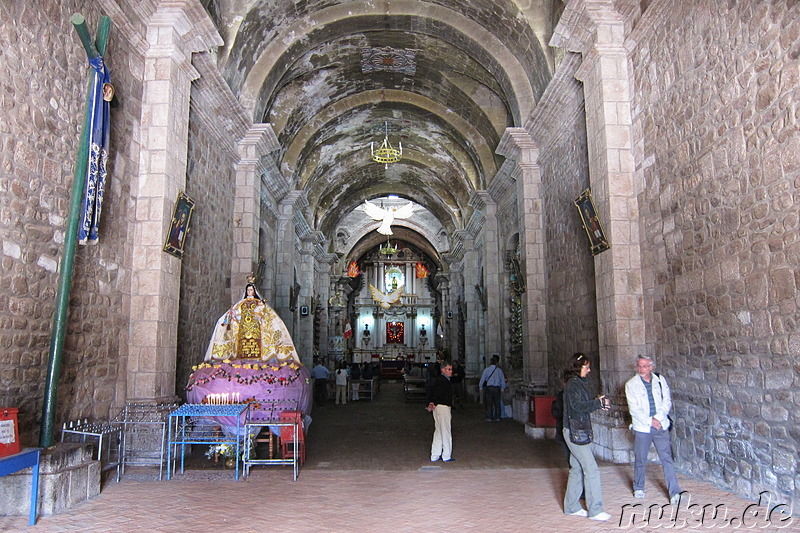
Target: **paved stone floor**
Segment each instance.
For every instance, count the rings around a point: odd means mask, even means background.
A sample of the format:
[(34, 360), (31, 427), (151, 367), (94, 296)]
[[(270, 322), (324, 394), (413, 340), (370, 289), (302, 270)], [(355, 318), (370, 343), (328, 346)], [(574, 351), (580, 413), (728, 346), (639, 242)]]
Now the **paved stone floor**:
[(120, 483), (107, 482), (99, 496), (60, 515), (40, 517), (36, 526), (28, 527), (26, 517), (0, 517), (0, 530), (40, 532), (215, 532), (456, 532), (467, 531), (494, 532), (540, 531), (544, 532), (657, 531), (664, 529), (758, 529), (762, 531), (800, 531), (800, 520), (768, 513), (779, 501), (758, 508), (752, 502), (683, 475), (678, 478), (690, 497), (676, 508), (668, 504), (658, 465), (649, 467), (648, 500), (634, 500), (631, 494), (631, 466), (600, 463), (605, 508), (613, 517), (604, 523), (563, 515), (562, 502), (567, 473), (561, 449), (552, 441), (534, 441), (525, 437), (522, 425), (509, 419), (498, 423), (485, 423), (480, 408), (474, 405), (454, 410), (454, 463), (429, 462), (429, 449), (433, 423), (421, 402), (404, 403), (400, 384), (384, 383), (376, 401), (315, 407), (308, 437), (307, 461), (295, 483), (288, 467), (256, 467), (245, 481), (234, 482), (232, 473), (204, 458), (200, 449), (188, 462), (190, 469), (169, 481), (157, 481), (157, 474), (146, 469), (129, 470)]

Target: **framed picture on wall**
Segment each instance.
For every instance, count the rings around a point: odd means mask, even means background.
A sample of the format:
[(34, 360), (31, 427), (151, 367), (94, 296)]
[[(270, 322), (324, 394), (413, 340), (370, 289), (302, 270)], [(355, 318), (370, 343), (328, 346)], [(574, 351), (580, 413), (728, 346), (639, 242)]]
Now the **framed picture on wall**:
[(179, 191), (164, 246), (164, 251), (181, 259), (184, 252), (184, 247), (195, 205), (194, 201), (182, 191)]
[(610, 244), (606, 238), (602, 225), (596, 211), (593, 201), (590, 188), (583, 191), (579, 197), (574, 200), (574, 204), (578, 210), (581, 222), (589, 240), (591, 254), (596, 255), (610, 248)]

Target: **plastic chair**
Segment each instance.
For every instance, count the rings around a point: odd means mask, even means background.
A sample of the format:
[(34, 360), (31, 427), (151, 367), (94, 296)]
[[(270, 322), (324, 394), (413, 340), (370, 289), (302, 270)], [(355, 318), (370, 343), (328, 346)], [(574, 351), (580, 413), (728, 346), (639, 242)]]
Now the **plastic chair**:
[(294, 442), (294, 431), (292, 427), (286, 426), (280, 427), (281, 452), (284, 459), (294, 457), (296, 452), (300, 464), (303, 465), (305, 461), (305, 445), (302, 412), (294, 410), (281, 412), (280, 419), (281, 422), (292, 422), (296, 424), (298, 428), (297, 435), (297, 442)]

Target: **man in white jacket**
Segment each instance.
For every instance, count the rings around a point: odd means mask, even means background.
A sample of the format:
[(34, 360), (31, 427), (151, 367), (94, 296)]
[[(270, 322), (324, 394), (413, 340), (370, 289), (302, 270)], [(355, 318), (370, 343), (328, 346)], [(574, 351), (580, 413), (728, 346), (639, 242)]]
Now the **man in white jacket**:
[(670, 420), (668, 416), (671, 408), (671, 399), (670, 390), (665, 378), (653, 372), (655, 366), (651, 357), (641, 354), (637, 358), (637, 375), (627, 381), (625, 388), (627, 401), (632, 420), (631, 428), (634, 432), (634, 497), (645, 498), (644, 486), (647, 458), (651, 443), (654, 444), (664, 472), (671, 503), (675, 504), (679, 502), (681, 492), (674, 468), (669, 434)]

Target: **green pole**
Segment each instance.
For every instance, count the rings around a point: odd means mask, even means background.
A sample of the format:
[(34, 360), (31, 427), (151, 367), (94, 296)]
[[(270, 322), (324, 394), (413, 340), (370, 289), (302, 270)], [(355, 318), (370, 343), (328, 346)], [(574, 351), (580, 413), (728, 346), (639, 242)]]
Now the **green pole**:
[[(87, 87), (85, 114), (81, 132), (78, 156), (75, 168), (69, 216), (67, 222), (63, 256), (60, 266), (52, 330), (42, 418), (42, 426), (40, 436), (40, 447), (46, 448), (53, 445), (56, 399), (66, 328), (78, 225), (88, 163), (88, 150), (90, 122), (89, 110), (92, 96), (92, 81), (90, 76)], [(75, 13), (70, 19), (86, 51), (89, 58), (95, 58), (105, 51), (110, 27), (110, 18), (101, 16), (96, 41), (93, 45), (83, 16)]]

